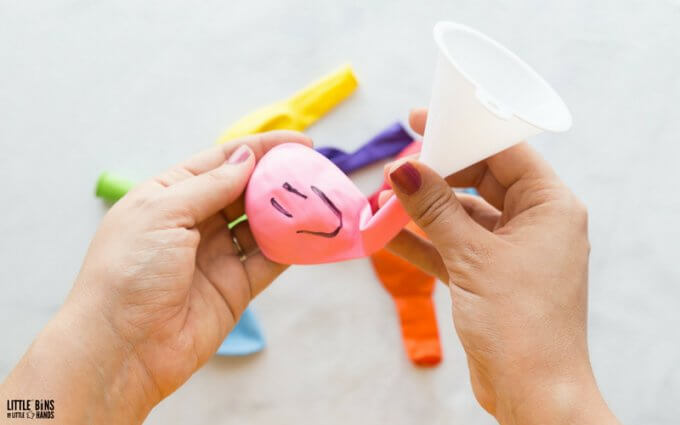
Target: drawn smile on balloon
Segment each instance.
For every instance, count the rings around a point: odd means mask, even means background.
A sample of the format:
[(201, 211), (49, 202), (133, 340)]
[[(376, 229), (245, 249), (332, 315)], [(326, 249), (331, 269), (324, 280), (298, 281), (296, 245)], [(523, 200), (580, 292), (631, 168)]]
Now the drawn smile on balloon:
[[(343, 226), (343, 219), (341, 211), (336, 206), (326, 195), (325, 193), (315, 186), (311, 185), (310, 188), (324, 203), (338, 219), (339, 223), (337, 227), (331, 232), (327, 232), (307, 230), (297, 230), (296, 233), (300, 233), (313, 235), (328, 238), (332, 238), (338, 235)], [(289, 212), (273, 197), (269, 201), (275, 209), (286, 217), (291, 218), (294, 216)], [(286, 181), (283, 185), (284, 189), (304, 199), (308, 199), (307, 195), (303, 194), (293, 187)]]

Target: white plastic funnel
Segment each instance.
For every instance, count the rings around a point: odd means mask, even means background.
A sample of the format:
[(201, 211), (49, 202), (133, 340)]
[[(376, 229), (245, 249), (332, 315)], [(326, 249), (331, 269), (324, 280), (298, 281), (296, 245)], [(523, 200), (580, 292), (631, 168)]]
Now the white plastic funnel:
[(517, 56), (499, 43), (471, 28), (451, 22), (440, 22), (434, 26), (434, 38), (439, 50), (427, 122), (420, 159), (445, 177), (545, 130), (560, 132), (570, 128), (572, 120), (569, 110), (559, 96), (542, 77)]

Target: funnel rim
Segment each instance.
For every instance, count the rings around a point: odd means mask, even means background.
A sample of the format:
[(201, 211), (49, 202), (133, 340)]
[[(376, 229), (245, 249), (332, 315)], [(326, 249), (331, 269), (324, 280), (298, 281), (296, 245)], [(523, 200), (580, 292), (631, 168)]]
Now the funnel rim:
[(443, 39), (444, 33), (452, 30), (463, 31), (476, 37), (491, 45), (511, 59), (539, 82), (557, 100), (560, 107), (565, 115), (562, 125), (547, 125), (535, 121), (512, 110), (513, 116), (531, 125), (540, 129), (555, 132), (562, 132), (568, 130), (572, 125), (572, 116), (565, 102), (557, 92), (535, 69), (513, 52), (499, 42), (477, 30), (462, 24), (450, 21), (441, 21), (435, 24), (433, 31), (433, 36), (439, 50), (454, 67), (460, 72), (462, 76), (477, 88), (483, 88), (479, 83), (466, 72), (452, 56)]

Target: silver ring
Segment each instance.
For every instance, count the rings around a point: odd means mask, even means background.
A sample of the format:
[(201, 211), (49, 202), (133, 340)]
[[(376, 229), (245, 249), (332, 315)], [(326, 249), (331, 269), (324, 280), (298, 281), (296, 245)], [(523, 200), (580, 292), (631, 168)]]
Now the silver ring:
[(232, 243), (236, 251), (236, 254), (241, 262), (243, 262), (247, 259), (247, 255), (246, 254), (243, 250), (238, 240), (234, 234), (232, 237)]

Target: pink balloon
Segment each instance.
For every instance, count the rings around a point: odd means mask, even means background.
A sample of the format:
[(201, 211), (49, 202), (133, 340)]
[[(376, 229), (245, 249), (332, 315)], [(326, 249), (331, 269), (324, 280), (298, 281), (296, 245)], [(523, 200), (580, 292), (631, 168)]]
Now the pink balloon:
[(276, 262), (288, 264), (314, 264), (340, 261), (367, 256), (382, 248), (411, 220), (395, 196), (393, 197), (373, 216), (368, 200), (347, 176), (328, 159), (311, 148), (296, 143), (286, 143), (273, 148), (260, 159), (249, 181), (245, 196), (245, 208), (251, 230), (260, 249), (266, 257)]

